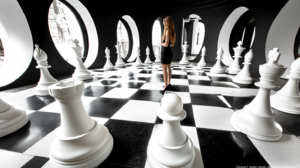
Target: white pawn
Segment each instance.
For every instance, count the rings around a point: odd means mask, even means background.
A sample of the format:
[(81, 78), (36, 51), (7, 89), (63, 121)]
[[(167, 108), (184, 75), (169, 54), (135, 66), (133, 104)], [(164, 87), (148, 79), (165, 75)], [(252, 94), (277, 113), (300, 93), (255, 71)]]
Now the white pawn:
[(206, 66), (206, 63), (204, 58), (206, 54), (206, 50), (205, 46), (204, 46), (201, 51), (201, 56), (202, 56), (198, 64), (197, 65), (197, 69), (201, 69), (201, 68)]
[(118, 41), (115, 46), (117, 51), (116, 54), (117, 52), (117, 62), (116, 60), (115, 66), (118, 68), (125, 68), (125, 64), (121, 56), (120, 57), (120, 53), (121, 49), (120, 51), (120, 45)]
[(187, 50), (189, 46), (188, 44), (187, 46), (187, 41), (185, 41), (183, 46), (182, 47), (183, 52), (183, 56), (180, 62), (178, 63), (181, 65), (188, 65), (189, 63), (187, 56), (187, 52), (189, 52)]
[(158, 42), (158, 43), (156, 51), (156, 58), (155, 63), (157, 64), (161, 64), (161, 45), (159, 41)]
[(285, 86), (273, 96), (271, 96), (271, 106), (276, 109), (280, 110), (280, 111), (292, 114), (300, 115), (300, 102), (299, 89), (300, 69), (300, 58), (298, 58), (292, 63), (290, 73), (287, 77), (289, 79)]
[(142, 67), (143, 65), (143, 64), (140, 58), (140, 49), (138, 45), (137, 48), (137, 54), (136, 61), (134, 65), (137, 67)]
[(252, 83), (252, 79), (249, 69), (253, 55), (252, 49), (245, 55), (244, 62), (244, 66), (242, 70), (233, 78), (233, 82), (241, 84), (250, 84)]
[(12, 106), (8, 104), (1, 99), (0, 100), (0, 137), (7, 135), (16, 131), (25, 125), (29, 120), (27, 115), (25, 111), (24, 110), (16, 109)]
[(150, 50), (148, 46), (147, 45), (146, 51), (146, 55), (147, 55), (146, 59), (144, 63), (146, 65), (151, 65), (152, 63), (152, 61), (150, 59)]
[(256, 96), (251, 103), (247, 105), (241, 110), (236, 111), (231, 117), (230, 121), (235, 130), (243, 132), (249, 136), (259, 140), (270, 141), (276, 141), (280, 139), (282, 135), (282, 127), (276, 122), (274, 118), (275, 116), (271, 108), (270, 101), (270, 93), (271, 89), (277, 88), (276, 82), (279, 77), (283, 74), (287, 68), (281, 65), (277, 64), (279, 57), (278, 49), (274, 47), (274, 49), (270, 51), (268, 56), (269, 60), (267, 64), (260, 65), (259, 70), (261, 76), (260, 81), (255, 83), (256, 86), (260, 87), (260, 88)]
[(113, 147), (113, 139), (107, 128), (89, 117), (84, 108), (81, 98), (84, 88), (83, 81), (72, 81), (68, 82), (56, 84), (49, 87), (49, 94), (54, 97), (60, 105), (61, 109), (61, 126), (57, 129), (56, 137), (53, 141), (50, 147), (50, 160), (54, 168), (92, 168), (96, 167), (106, 159), (110, 153)]
[(106, 59), (106, 63), (103, 68), (105, 70), (113, 70), (114, 69), (114, 65), (111, 63), (110, 58), (111, 57), (110, 54), (110, 50), (106, 47), (105, 51), (107, 60)]
[(87, 80), (92, 78), (91, 74), (84, 65), (82, 61), (82, 59), (83, 57), (81, 52), (83, 48), (78, 45), (79, 41), (75, 39), (74, 42), (75, 46), (71, 48), (74, 53), (75, 54), (71, 55), (70, 59), (73, 59), (74, 64), (76, 69), (72, 75), (73, 79), (79, 81)]
[(221, 74), (219, 73), (224, 73), (225, 71), (223, 67), (221, 65), (221, 61), (223, 53), (223, 51), (222, 47), (218, 49), (217, 54), (217, 61), (213, 67), (211, 68), (210, 72), (212, 73)]
[(233, 48), (235, 53), (236, 54), (232, 57), (234, 57), (234, 61), (232, 63), (229, 68), (227, 68), (226, 72), (229, 74), (238, 74), (241, 70), (239, 63), (239, 58), (243, 57), (241, 56), (242, 52), (246, 49), (241, 46), (242, 44), (241, 40), (240, 42), (239, 40), (238, 45), (236, 48)]
[(44, 96), (49, 95), (48, 89), (48, 85), (49, 86), (53, 84), (58, 83), (58, 81), (52, 77), (48, 70), (51, 66), (50, 67), (47, 63), (47, 55), (43, 50), (38, 47), (40, 46), (36, 44), (35, 47), (36, 47), (34, 51), (34, 57), (37, 62), (38, 66), (35, 67), (39, 69), (40, 69), (40, 79), (35, 89), (35, 94), (39, 96)]
[(161, 106), (157, 112), (158, 117), (162, 119), (163, 123), (160, 129), (155, 132), (150, 139), (147, 151), (148, 160), (152, 168), (190, 168), (193, 166), (195, 158), (195, 152), (193, 143), (189, 136), (182, 130), (180, 123), (186, 116), (186, 112), (183, 108), (183, 104), (181, 98), (177, 95), (173, 93), (169, 93), (164, 95), (161, 102)]

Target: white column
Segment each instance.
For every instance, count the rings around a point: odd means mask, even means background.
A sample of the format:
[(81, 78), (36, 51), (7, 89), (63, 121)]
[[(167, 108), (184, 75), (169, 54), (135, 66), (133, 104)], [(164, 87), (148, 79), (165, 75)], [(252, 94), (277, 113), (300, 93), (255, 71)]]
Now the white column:
[(242, 109), (237, 111), (231, 116), (230, 120), (231, 124), (235, 129), (244, 133), (251, 137), (261, 140), (268, 141), (276, 141), (280, 139), (282, 135), (282, 128), (274, 119), (275, 115), (272, 111), (270, 104), (270, 90), (276, 88), (277, 88), (276, 81), (284, 72), (288, 68), (278, 64), (277, 63), (279, 56), (278, 49), (275, 48), (269, 52), (269, 62), (260, 66), (259, 69), (261, 77), (259, 82), (255, 83), (256, 86), (260, 87), (259, 91), (253, 101)]
[(103, 68), (105, 70), (113, 70), (114, 69), (114, 65), (111, 63), (110, 58), (111, 57), (110, 54), (110, 50), (106, 47), (105, 51), (107, 60), (106, 59), (106, 63)]
[(162, 119), (163, 121), (162, 127), (153, 134), (149, 142), (148, 149), (147, 148), (148, 161), (153, 168), (163, 167), (174, 168), (190, 168), (193, 166), (195, 158), (195, 151), (194, 146), (192, 141), (189, 137), (182, 129), (180, 123), (186, 116), (186, 111), (182, 108), (183, 104), (181, 98), (177, 95), (173, 93), (168, 93), (170, 94), (165, 94), (161, 102), (161, 106), (157, 112), (158, 117)]
[(56, 137), (52, 143), (50, 149), (50, 160), (54, 168), (68, 168), (83, 167), (94, 168), (104, 161), (110, 153), (113, 147), (113, 140), (107, 128), (89, 117), (86, 112), (82, 103), (81, 97), (84, 89), (84, 85), (82, 81), (72, 81), (64, 83), (56, 84), (49, 87), (49, 93), (60, 103), (61, 111), (61, 125), (57, 131)]
[(252, 79), (249, 69), (251, 64), (251, 61), (253, 57), (253, 53), (251, 49), (245, 56), (244, 61), (244, 66), (242, 70), (233, 78), (233, 82), (241, 84), (251, 84), (253, 80)]
[(58, 83), (58, 81), (52, 77), (48, 70), (51, 66), (50, 67), (47, 63), (47, 55), (43, 50), (38, 47), (40, 46), (36, 44), (35, 47), (37, 48), (35, 48), (33, 56), (37, 62), (38, 66), (35, 67), (39, 69), (40, 69), (40, 79), (35, 89), (35, 94), (39, 96), (44, 96), (49, 95), (48, 89), (48, 85), (49, 86), (53, 84)]

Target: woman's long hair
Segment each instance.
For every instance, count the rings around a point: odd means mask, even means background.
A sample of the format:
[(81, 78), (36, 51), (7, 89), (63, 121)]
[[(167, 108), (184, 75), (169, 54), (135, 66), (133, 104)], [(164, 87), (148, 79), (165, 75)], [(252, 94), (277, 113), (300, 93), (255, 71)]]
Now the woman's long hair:
[(165, 40), (166, 35), (166, 31), (169, 30), (170, 36), (170, 42), (173, 44), (175, 44), (176, 38), (176, 36), (174, 24), (172, 18), (170, 16), (166, 16), (163, 20), (165, 24), (164, 31), (164, 32), (162, 36), (162, 41)]

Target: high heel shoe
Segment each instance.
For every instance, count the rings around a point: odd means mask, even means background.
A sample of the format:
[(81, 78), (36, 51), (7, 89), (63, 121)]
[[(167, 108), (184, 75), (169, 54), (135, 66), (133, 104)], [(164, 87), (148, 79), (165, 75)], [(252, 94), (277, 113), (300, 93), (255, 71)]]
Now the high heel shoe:
[(171, 87), (170, 83), (164, 90), (160, 90), (160, 93), (164, 94), (166, 91), (170, 91)]
[[(171, 84), (169, 84), (170, 86), (171, 88)], [(162, 86), (163, 88), (165, 87), (163, 86)]]

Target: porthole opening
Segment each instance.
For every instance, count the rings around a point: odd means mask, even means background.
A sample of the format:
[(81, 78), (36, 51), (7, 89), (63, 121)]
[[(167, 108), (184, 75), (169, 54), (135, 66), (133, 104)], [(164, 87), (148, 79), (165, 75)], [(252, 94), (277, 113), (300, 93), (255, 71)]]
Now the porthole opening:
[(122, 58), (124, 58), (124, 59), (128, 57), (129, 45), (129, 39), (128, 32), (125, 26), (121, 20), (119, 20), (117, 27), (117, 40), (121, 47), (121, 52), (120, 50), (121, 54), (120, 52)]
[(160, 17), (158, 17), (154, 22), (152, 30), (152, 46), (153, 52), (156, 58), (158, 56), (157, 53), (158, 49), (160, 46), (159, 42), (160, 43), (161, 43), (162, 35), (164, 26), (163, 25), (163, 19)]

